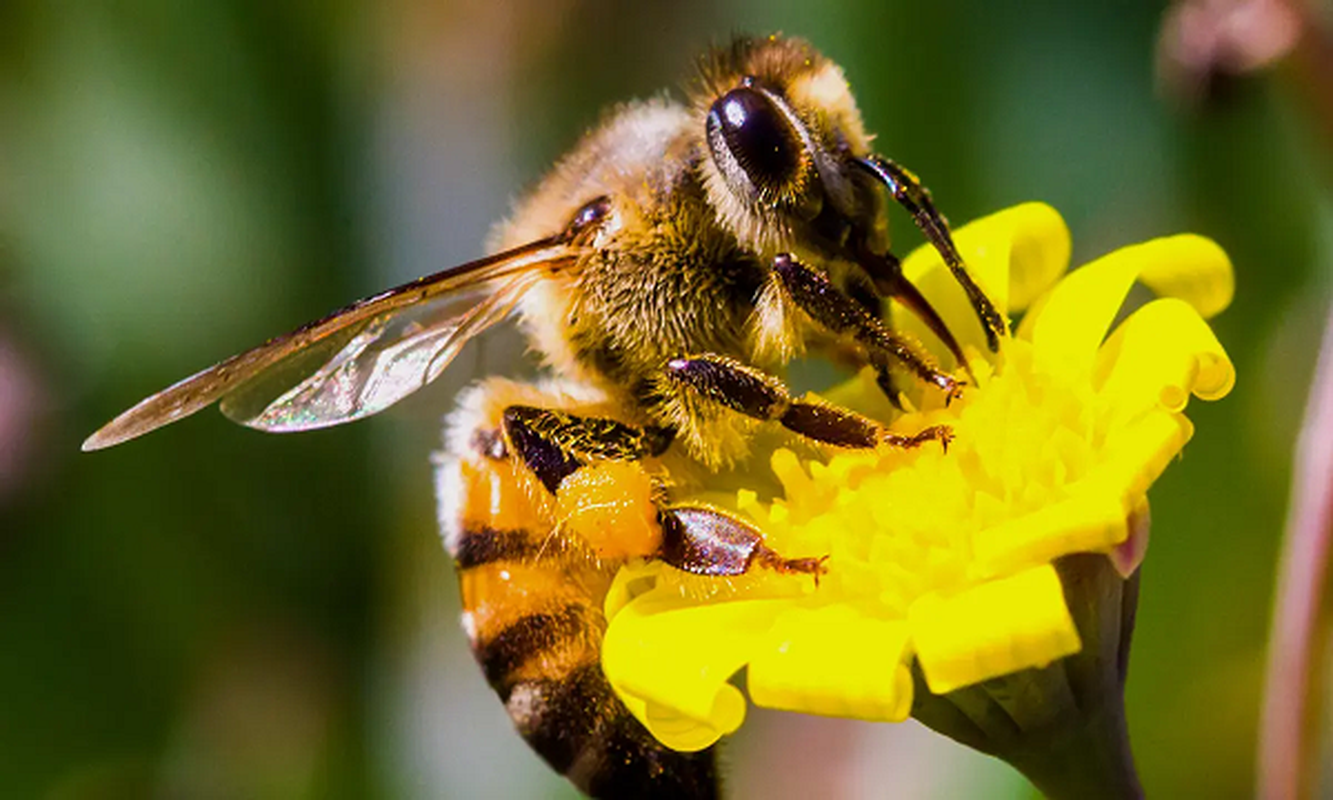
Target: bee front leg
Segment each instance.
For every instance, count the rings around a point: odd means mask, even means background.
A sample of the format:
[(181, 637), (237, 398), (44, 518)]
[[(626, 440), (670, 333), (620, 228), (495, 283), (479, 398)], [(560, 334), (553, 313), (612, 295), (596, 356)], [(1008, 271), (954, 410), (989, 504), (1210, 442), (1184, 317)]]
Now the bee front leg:
[(667, 364), (666, 373), (669, 381), (705, 400), (759, 420), (775, 421), (792, 431), (819, 442), (841, 447), (872, 448), (882, 444), (900, 447), (915, 447), (929, 441), (939, 441), (946, 446), (952, 435), (947, 426), (931, 426), (911, 436), (894, 434), (875, 421), (857, 413), (818, 401), (793, 398), (779, 379), (727, 357), (713, 354), (674, 359)]
[(914, 174), (890, 159), (875, 154), (855, 162), (887, 187), (894, 200), (910, 214), (914, 222), (938, 253), (964, 290), (984, 328), (989, 348), (998, 352), (1000, 339), (1008, 334), (1007, 325), (1003, 317), (968, 272), (954, 242), (947, 222), (936, 208), (929, 192)]
[(879, 372), (880, 384), (888, 391), (892, 385), (889, 369), (893, 360), (901, 363), (924, 381), (936, 386), (951, 400), (960, 393), (962, 385), (950, 375), (942, 371), (931, 357), (909, 338), (895, 333), (880, 320), (832, 284), (827, 277), (805, 266), (788, 254), (781, 254), (774, 259), (773, 270), (785, 295), (817, 324), (836, 334), (847, 336), (866, 349), (870, 363)]

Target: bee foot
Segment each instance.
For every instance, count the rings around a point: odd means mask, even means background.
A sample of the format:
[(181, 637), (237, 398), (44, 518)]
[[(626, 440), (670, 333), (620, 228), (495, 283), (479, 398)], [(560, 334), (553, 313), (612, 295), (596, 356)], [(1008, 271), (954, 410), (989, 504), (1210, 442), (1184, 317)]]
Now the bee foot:
[(938, 425), (926, 428), (913, 435), (904, 436), (887, 432), (882, 433), (882, 442), (893, 447), (908, 448), (914, 448), (930, 441), (939, 441), (943, 449), (947, 453), (948, 446), (954, 437), (951, 427), (943, 425)]
[(760, 545), (755, 551), (755, 561), (762, 565), (780, 574), (808, 574), (812, 576), (817, 588), (820, 576), (827, 573), (828, 569), (825, 563), (830, 556), (799, 558), (789, 559), (781, 556), (766, 546)]
[(945, 374), (940, 374), (934, 381), (937, 387), (944, 393), (945, 399), (945, 406), (948, 407), (953, 401), (961, 396), (964, 389), (968, 384)]

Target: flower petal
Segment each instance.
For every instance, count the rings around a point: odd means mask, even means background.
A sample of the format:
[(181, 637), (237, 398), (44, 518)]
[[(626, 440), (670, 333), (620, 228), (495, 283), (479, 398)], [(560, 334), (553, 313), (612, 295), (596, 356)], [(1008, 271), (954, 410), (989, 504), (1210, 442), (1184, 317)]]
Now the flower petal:
[(911, 711), (913, 693), (908, 658), (908, 626), (905, 621), (872, 618), (843, 603), (815, 609), (792, 609), (781, 614), (772, 632), (773, 645), (752, 659), (748, 672), (747, 687), (752, 700), (758, 705), (777, 709), (877, 721), (903, 722)]
[(1067, 553), (1105, 551), (1124, 541), (1128, 533), (1125, 508), (1118, 494), (1085, 490), (1063, 501), (1043, 507), (1034, 512), (979, 531), (974, 538), (974, 560), (968, 571), (974, 578), (984, 579), (1047, 562)]
[(1187, 234), (1161, 238), (1119, 249), (1090, 263), (1067, 276), (1021, 324), (1019, 335), (1033, 341), (1041, 369), (1057, 372), (1067, 370), (1076, 374), (1091, 367), (1097, 351), (1134, 281), (1141, 278), (1155, 288), (1167, 292), (1178, 292), (1212, 310), (1230, 300), (1230, 264), (1214, 243), (1201, 237)]
[(1054, 566), (1045, 564), (1003, 579), (983, 583), (946, 599), (934, 594), (921, 597), (912, 607), (908, 615), (918, 660), (931, 692), (938, 694), (1022, 669), (1041, 666), (1079, 651), (1081, 643), (1065, 602), (1062, 586)]
[(636, 598), (620, 609), (609, 625), (603, 642), (602, 665), (609, 681), (634, 715), (664, 744), (681, 751), (701, 750), (737, 729), (745, 717), (745, 698), (728, 681), (769, 639), (769, 629), (788, 600), (755, 600), (699, 605), (692, 598), (653, 592)]
[[(954, 231), (955, 243), (970, 273), (1004, 315), (1025, 307), (1059, 278), (1068, 267), (1071, 246), (1068, 228), (1056, 210), (1042, 203), (1031, 202), (1012, 207), (972, 222)], [(928, 297), (961, 344), (984, 350), (984, 337), (976, 316), (960, 286), (932, 247), (922, 246), (913, 251), (903, 262), (903, 275)], [(924, 341), (934, 341), (930, 333), (912, 315), (895, 313), (895, 328), (908, 331)]]
[(1173, 412), (1183, 412), (1191, 392), (1207, 400), (1219, 399), (1229, 393), (1235, 382), (1234, 367), (1212, 331), (1195, 309), (1182, 300), (1163, 298), (1145, 305), (1120, 325), (1098, 355), (1096, 375), (1106, 377), (1094, 383), (1103, 395), (1112, 398), (1117, 409), (1132, 413), (1139, 409), (1158, 404)]
[(1115, 442), (1108, 444), (1104, 460), (1093, 468), (1080, 483), (1080, 491), (1104, 493), (1108, 496), (1119, 498), (1126, 514), (1133, 510), (1147, 491), (1193, 435), (1193, 424), (1185, 416), (1159, 410), (1145, 414), (1131, 424), (1120, 426), (1115, 432)]
[(1164, 240), (1174, 250), (1169, 256), (1145, 264), (1139, 279), (1160, 296), (1178, 298), (1190, 304), (1205, 319), (1213, 317), (1229, 306), (1234, 294), (1234, 273), (1230, 260), (1221, 247), (1211, 240), (1194, 234), (1180, 234)]
[(1033, 202), (1020, 205), (998, 213), (987, 219), (998, 218), (997, 223), (1004, 222), (1011, 226), (1009, 235), (1008, 298), (1007, 312), (1015, 312), (1024, 309), (1036, 298), (1047, 291), (1068, 269), (1071, 250), (1070, 233), (1063, 219), (1055, 209), (1045, 204)]

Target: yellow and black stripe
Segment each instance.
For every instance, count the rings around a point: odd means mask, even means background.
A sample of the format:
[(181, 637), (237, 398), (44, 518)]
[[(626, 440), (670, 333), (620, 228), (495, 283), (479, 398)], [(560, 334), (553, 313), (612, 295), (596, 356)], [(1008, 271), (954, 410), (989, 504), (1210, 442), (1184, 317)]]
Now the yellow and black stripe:
[(504, 703), (520, 734), (548, 763), (581, 790), (595, 797), (676, 798), (714, 798), (719, 792), (713, 752), (679, 753), (658, 743), (616, 697), (600, 668), (600, 648), (606, 625), (602, 605), (615, 565), (600, 562), (581, 546), (552, 536), (554, 525), (548, 496), (525, 468), (494, 452), (477, 451), (443, 460), (440, 470), (452, 470), (448, 545), (459, 573), (465, 627), (481, 669)]

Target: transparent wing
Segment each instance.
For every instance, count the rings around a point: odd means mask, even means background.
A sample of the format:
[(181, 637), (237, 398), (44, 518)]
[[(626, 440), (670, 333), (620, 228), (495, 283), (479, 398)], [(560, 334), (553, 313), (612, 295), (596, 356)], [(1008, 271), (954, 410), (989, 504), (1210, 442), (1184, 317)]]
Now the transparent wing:
[[(508, 316), (525, 290), (540, 277), (531, 271), (503, 279), (498, 288), (483, 286), (462, 296), (449, 296), (446, 309), (428, 307), (374, 318), (356, 332), (335, 354), (296, 385), (279, 376), (306, 374), (299, 366), (280, 362), (222, 399), (220, 407), (225, 415), (241, 424), (274, 433), (295, 432), (337, 425), (380, 412), (437, 378), (469, 339)], [(273, 400), (273, 385), (292, 387)], [(291, 361), (305, 361), (303, 352)], [(278, 380), (271, 379), (269, 373), (278, 373)]]
[(94, 450), (118, 444), (185, 417), (221, 399), (227, 416), (254, 427), (275, 432), (303, 430), (338, 424), (378, 412), (437, 377), (467, 339), (506, 316), (522, 294), (541, 274), (571, 265), (579, 252), (560, 234), (422, 278), (359, 301), (182, 380), (122, 413), (83, 442), (83, 450)]

